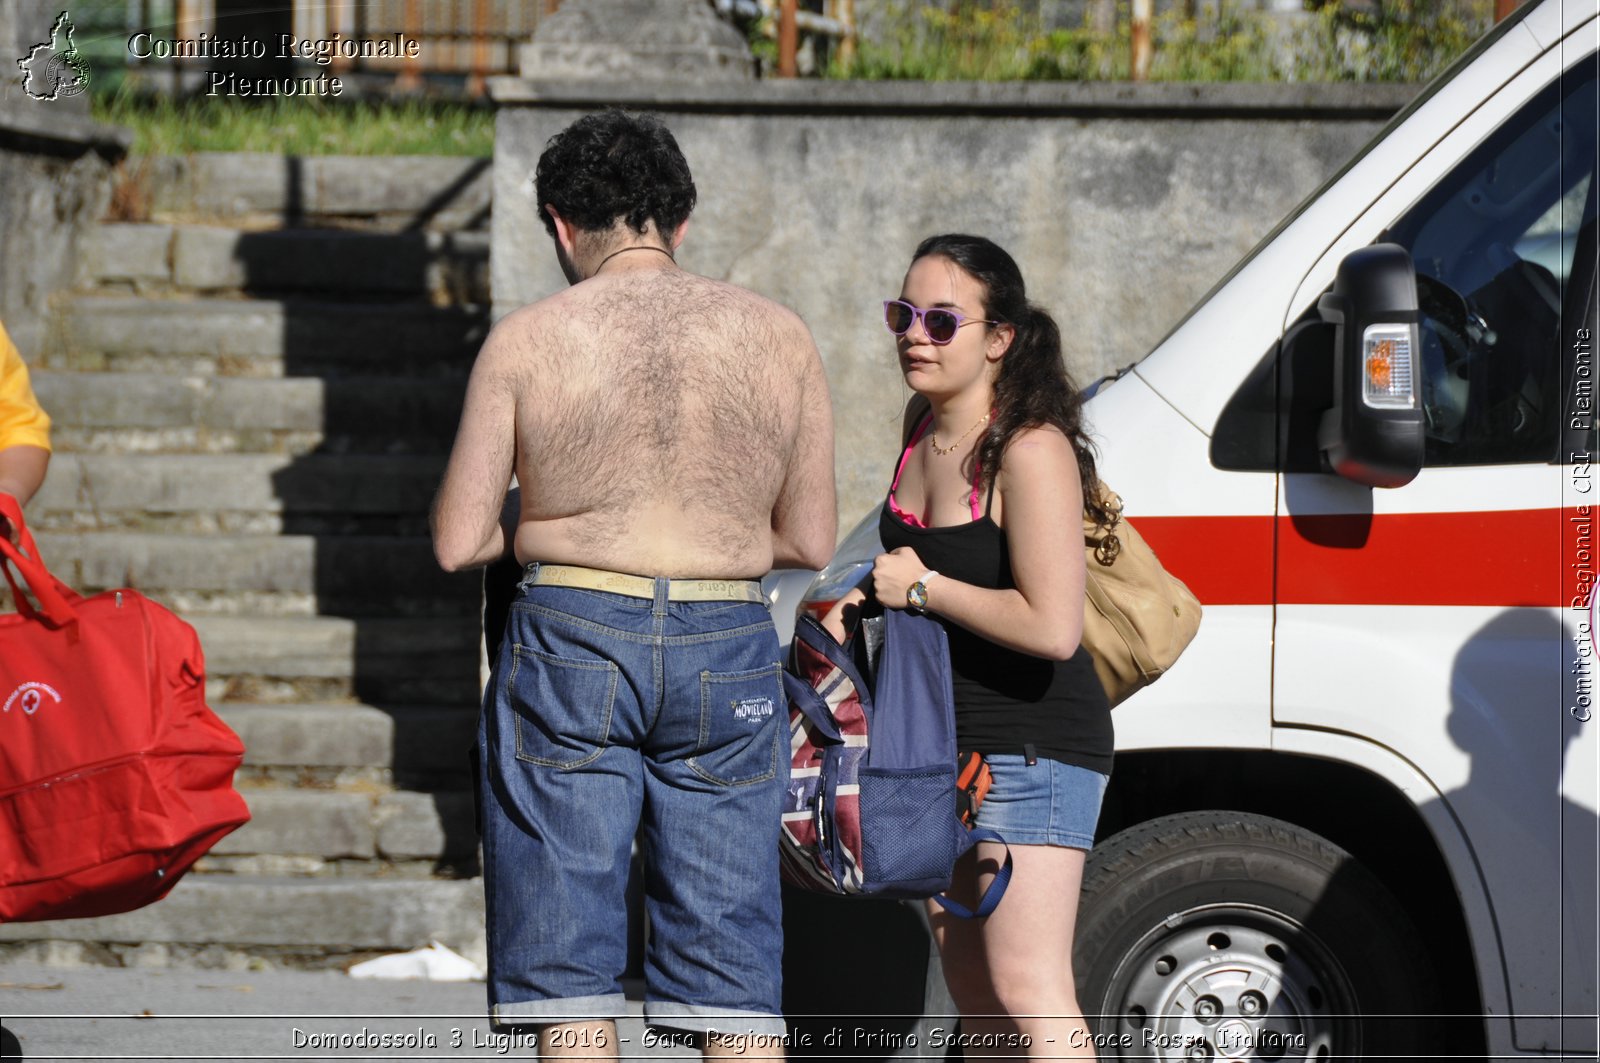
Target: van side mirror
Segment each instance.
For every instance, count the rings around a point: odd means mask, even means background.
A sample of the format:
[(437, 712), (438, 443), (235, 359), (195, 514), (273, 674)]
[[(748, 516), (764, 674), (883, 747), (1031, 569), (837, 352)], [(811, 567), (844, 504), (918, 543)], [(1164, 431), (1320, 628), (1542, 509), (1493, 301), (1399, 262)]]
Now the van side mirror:
[(1318, 315), (1334, 328), (1333, 406), (1321, 418), (1317, 444), (1334, 472), (1357, 483), (1375, 487), (1400, 487), (1410, 482), (1421, 469), (1424, 452), (1424, 418), (1420, 400), (1420, 384), (1417, 283), (1413, 263), (1405, 248), (1392, 244), (1375, 244), (1351, 253), (1340, 264), (1332, 290), (1318, 301)]

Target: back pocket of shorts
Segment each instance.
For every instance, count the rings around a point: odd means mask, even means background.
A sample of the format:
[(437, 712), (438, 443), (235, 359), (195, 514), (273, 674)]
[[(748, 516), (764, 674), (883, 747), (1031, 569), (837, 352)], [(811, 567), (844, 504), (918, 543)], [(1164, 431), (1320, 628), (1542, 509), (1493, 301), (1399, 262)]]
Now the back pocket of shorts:
[(526, 646), (513, 645), (514, 663), (507, 680), (507, 696), (515, 714), (517, 760), (560, 769), (579, 768), (597, 759), (608, 742), (619, 672), (615, 663), (599, 660), (581, 660), (554, 656)]
[(781, 667), (777, 662), (759, 669), (724, 673), (702, 671), (700, 729), (696, 754), (687, 761), (692, 770), (709, 781), (724, 786), (744, 785), (774, 779), (778, 765), (778, 743), (780, 718), (787, 723), (787, 707), (782, 698)]

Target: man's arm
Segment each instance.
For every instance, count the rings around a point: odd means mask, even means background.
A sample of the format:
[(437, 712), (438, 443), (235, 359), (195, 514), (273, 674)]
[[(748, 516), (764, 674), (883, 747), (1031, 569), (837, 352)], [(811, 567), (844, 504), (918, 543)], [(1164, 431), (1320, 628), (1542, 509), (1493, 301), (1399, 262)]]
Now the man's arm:
[(14, 496), (20, 505), (26, 505), (44, 480), (51, 452), (43, 447), (31, 445), (16, 445), (0, 449), (0, 492)]
[(430, 517), (436, 559), (443, 569), (452, 572), (485, 566), (509, 553), (516, 524), (506, 531), (500, 518), (513, 472), (516, 440), (515, 352), (509, 340), (510, 333), (503, 324), (492, 331), (475, 361), (469, 380), (461, 420), (444, 476)]
[(798, 390), (800, 427), (772, 516), (774, 568), (822, 568), (832, 556), (837, 534), (836, 494), (834, 472), (834, 435), (831, 402), (821, 358), (808, 329), (796, 318), (795, 342), (799, 347), (799, 360), (802, 367)]
[(50, 419), (40, 406), (31, 388), (28, 370), (4, 329), (0, 324), (0, 492), (14, 496), (20, 505), (26, 505), (43, 481), (50, 456), (49, 439)]

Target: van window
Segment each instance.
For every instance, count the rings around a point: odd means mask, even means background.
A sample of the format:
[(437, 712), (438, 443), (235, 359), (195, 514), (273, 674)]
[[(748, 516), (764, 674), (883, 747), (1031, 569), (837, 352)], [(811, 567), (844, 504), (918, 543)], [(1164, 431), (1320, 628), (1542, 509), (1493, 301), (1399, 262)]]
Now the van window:
[(1425, 464), (1430, 466), (1552, 461), (1560, 444), (1565, 348), (1559, 332), (1570, 283), (1589, 284), (1591, 268), (1575, 255), (1581, 234), (1595, 225), (1596, 68), (1590, 57), (1524, 107), (1393, 225), (1381, 239), (1407, 247), (1418, 273), (1423, 407), (1426, 424)]

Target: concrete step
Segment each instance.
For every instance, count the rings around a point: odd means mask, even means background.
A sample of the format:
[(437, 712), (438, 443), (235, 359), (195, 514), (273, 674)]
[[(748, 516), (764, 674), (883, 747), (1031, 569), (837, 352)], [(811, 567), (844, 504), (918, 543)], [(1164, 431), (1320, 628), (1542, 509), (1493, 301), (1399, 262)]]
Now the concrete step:
[(190, 222), (204, 220), (259, 227), (323, 224), (387, 231), (487, 229), (492, 191), (492, 159), (480, 158), (405, 156), (383, 158), (339, 156), (287, 156), (264, 153), (201, 153), (187, 156), (165, 156), (130, 159), (124, 169), (147, 190), (153, 215), (159, 221)]
[(393, 874), (396, 868), (412, 870), (419, 877), (441, 866), (475, 865), (478, 841), (474, 820), (473, 797), (471, 791), (364, 793), (306, 790), (268, 790), (240, 787), (253, 816), (250, 822), (216, 844), (197, 870), (218, 873), (290, 873), (306, 875)]
[(245, 761), (238, 775), (242, 785), (268, 786), (299, 785), (322, 788), (364, 787), (370, 790), (391, 787), (432, 791), (470, 787), (470, 754), (475, 739), (478, 714), (476, 702), (447, 706), (332, 704), (292, 704), (220, 702), (214, 708), (246, 745)]
[(247, 617), (198, 615), (189, 618), (199, 633), (207, 660), (207, 699), (214, 707), (225, 701), (293, 703), (356, 701), (389, 705), (478, 705), (480, 694), (480, 627), (477, 615), (429, 619), (317, 617)]
[(481, 962), (483, 952), (483, 887), (478, 880), (397, 880), (189, 874), (163, 900), (134, 912), (97, 918), (0, 925), (0, 955), (19, 960), (177, 966), (338, 966), (360, 958), (418, 948), (434, 940)]
[(471, 754), (478, 716), (474, 706), (453, 707), (304, 704), (279, 705), (220, 702), (215, 709), (246, 746), (245, 762), (235, 781), (251, 808), (253, 821), (220, 843), (201, 864), (201, 871), (317, 875), (406, 875), (425, 878), (446, 869), (470, 875), (478, 871)]
[(444, 468), (443, 455), (196, 455), (142, 455), (56, 453), (52, 459), (48, 478), (28, 508), (30, 526), (36, 531), (156, 531), (183, 534), (355, 534), (361, 532), (427, 537), (427, 513)]
[(301, 456), (318, 449), (334, 453), (441, 453), (448, 450), (459, 418), (465, 387), (465, 376), (415, 380), (384, 376), (255, 378), (168, 375), (153, 373), (58, 372), (43, 369), (31, 373), (35, 393), (52, 418), (52, 439), (58, 453), (71, 451), (124, 454), (166, 452), (287, 454)]
[(91, 280), (101, 285), (127, 285), (139, 291), (236, 291), (254, 294), (308, 292), (323, 298), (356, 297), (372, 294), (418, 298), (440, 305), (480, 304), (489, 302), (488, 232), (431, 232), (369, 233), (324, 229), (290, 229), (251, 231), (213, 226), (142, 224), (104, 224), (90, 235)]
[(240, 299), (82, 295), (73, 298), (61, 311), (60, 327), (39, 364), (45, 369), (261, 377), (290, 376), (369, 376), (381, 372), (397, 376), (459, 376), (466, 372), (487, 330), (487, 311), (477, 307), (437, 308), (413, 302), (338, 303), (308, 299)]
[(202, 614), (309, 617), (317, 613), (357, 617), (426, 616), (477, 617), (482, 577), (474, 573), (446, 574), (436, 564), (427, 537), (219, 535), (191, 535), (136, 532), (37, 533), (39, 551), (57, 577), (85, 595), (117, 588), (134, 588), (189, 618)]

